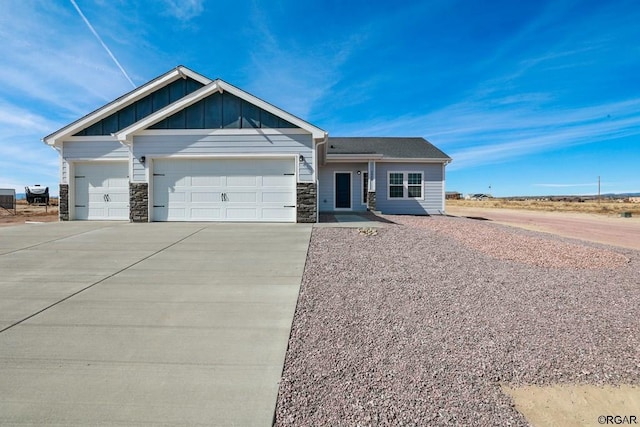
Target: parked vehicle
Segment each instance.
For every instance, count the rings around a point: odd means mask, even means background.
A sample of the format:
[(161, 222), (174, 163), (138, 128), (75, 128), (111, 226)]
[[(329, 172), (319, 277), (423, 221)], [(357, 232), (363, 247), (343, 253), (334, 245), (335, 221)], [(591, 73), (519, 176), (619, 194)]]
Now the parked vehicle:
[(39, 185), (35, 185), (33, 186), (25, 186), (25, 192), (27, 203), (31, 205), (35, 203), (49, 205), (49, 187), (42, 187)]

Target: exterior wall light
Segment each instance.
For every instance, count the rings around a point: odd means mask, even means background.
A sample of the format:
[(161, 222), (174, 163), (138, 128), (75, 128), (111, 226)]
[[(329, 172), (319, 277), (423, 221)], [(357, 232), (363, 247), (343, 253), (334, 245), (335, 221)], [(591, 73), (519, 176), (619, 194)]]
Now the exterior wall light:
[(140, 159), (140, 163), (143, 164), (146, 162), (146, 158), (145, 156), (141, 156)]
[(299, 156), (299, 162), (301, 163), (305, 161), (305, 159), (303, 155), (301, 153)]

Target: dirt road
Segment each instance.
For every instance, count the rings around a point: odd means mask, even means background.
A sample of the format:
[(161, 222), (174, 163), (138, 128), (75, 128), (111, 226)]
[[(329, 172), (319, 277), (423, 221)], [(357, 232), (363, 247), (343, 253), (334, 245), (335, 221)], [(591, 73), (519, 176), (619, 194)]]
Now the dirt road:
[(455, 206), (447, 206), (446, 212), (451, 215), (491, 221), (508, 225), (589, 241), (640, 250), (640, 217), (627, 218), (590, 214), (559, 212), (551, 212), (490, 208), (475, 208)]

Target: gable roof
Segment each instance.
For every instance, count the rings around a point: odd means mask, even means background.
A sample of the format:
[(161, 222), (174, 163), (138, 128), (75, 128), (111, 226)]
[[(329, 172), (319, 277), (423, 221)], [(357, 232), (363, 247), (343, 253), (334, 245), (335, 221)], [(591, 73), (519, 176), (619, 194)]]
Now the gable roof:
[(327, 132), (295, 116), (220, 79), (216, 79), (203, 87), (189, 94), (160, 110), (142, 119), (128, 127), (119, 131), (114, 135), (119, 141), (130, 142), (135, 133), (145, 129), (181, 110), (182, 110), (216, 92), (228, 92), (252, 104), (293, 124), (294, 125), (311, 133), (314, 139), (323, 140), (328, 136)]
[(58, 142), (72, 135), (110, 115), (132, 104), (138, 100), (167, 85), (178, 79), (188, 77), (205, 85), (210, 84), (212, 80), (181, 65), (180, 65), (166, 73), (123, 95), (111, 102), (99, 108), (79, 119), (43, 138), (43, 142), (49, 145), (54, 145)]
[(449, 162), (452, 160), (449, 156), (429, 142), (425, 139), (420, 137), (329, 137), (327, 144), (327, 159), (338, 158), (353, 157), (387, 159), (405, 159), (409, 160), (413, 159)]
[(61, 141), (92, 125), (178, 79), (188, 77), (203, 84), (203, 87), (188, 94), (159, 110), (154, 112), (123, 129), (118, 130), (113, 136), (120, 141), (130, 143), (134, 134), (151, 126), (176, 112), (186, 108), (198, 101), (217, 91), (222, 92), (226, 91), (294, 125), (311, 133), (315, 140), (327, 140), (327, 132), (307, 122), (220, 79), (212, 80), (193, 71), (183, 66), (179, 66), (174, 69), (139, 87), (53, 133), (43, 138), (43, 142), (52, 146)]

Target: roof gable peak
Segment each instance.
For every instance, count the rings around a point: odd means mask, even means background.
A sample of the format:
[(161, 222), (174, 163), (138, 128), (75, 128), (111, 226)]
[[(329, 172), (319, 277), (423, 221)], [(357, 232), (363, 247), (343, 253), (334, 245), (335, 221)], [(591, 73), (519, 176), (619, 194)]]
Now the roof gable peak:
[(66, 138), (75, 134), (80, 131), (121, 110), (141, 99), (181, 78), (185, 80), (189, 78), (203, 85), (209, 84), (212, 80), (205, 76), (195, 72), (182, 65), (179, 65), (171, 70), (117, 98), (113, 101), (99, 108), (66, 126), (46, 136), (42, 139), (45, 143), (52, 146)]

